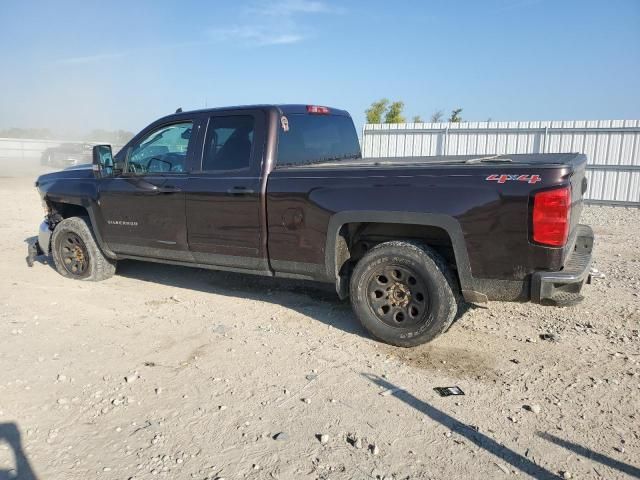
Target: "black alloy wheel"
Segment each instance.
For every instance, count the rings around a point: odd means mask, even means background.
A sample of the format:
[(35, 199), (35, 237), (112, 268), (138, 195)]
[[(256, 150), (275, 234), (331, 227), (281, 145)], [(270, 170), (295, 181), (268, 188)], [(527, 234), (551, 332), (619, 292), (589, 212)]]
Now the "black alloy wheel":
[(90, 262), (87, 247), (79, 236), (73, 232), (65, 232), (59, 242), (58, 246), (60, 256), (62, 260), (62, 265), (68, 273), (75, 277), (82, 278), (88, 275)]
[(368, 250), (356, 264), (351, 274), (350, 285), (351, 302), (354, 312), (364, 327), (376, 338), (396, 346), (411, 347), (429, 342), (442, 333), (451, 325), (458, 311), (459, 288), (457, 280), (445, 259), (429, 246), (413, 240), (392, 240), (379, 244)]
[(394, 265), (384, 265), (371, 272), (367, 289), (369, 305), (376, 316), (383, 322), (392, 327), (410, 327), (420, 324), (425, 316), (429, 314), (430, 308), (428, 291), (426, 283), (419, 273), (406, 266)]

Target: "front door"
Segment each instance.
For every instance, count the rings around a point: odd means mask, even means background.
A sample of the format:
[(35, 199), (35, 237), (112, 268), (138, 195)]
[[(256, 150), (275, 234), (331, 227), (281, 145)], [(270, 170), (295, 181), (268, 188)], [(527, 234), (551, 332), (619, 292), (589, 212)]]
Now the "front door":
[(262, 198), (260, 192), (262, 159), (265, 139), (265, 112), (254, 110), (228, 112), (220, 112), (208, 117), (205, 139), (202, 152), (200, 169), (191, 174), (186, 194), (187, 227), (189, 248), (196, 262), (207, 264), (252, 270), (268, 271), (268, 265), (261, 222), (262, 208)]
[(187, 166), (195, 144), (196, 131), (193, 120), (183, 120), (153, 128), (128, 148), (123, 172), (111, 178), (103, 178), (99, 183), (100, 208), (103, 218), (103, 234), (105, 242), (116, 254), (185, 261), (192, 261), (188, 250), (185, 209), (185, 185), (188, 179)]

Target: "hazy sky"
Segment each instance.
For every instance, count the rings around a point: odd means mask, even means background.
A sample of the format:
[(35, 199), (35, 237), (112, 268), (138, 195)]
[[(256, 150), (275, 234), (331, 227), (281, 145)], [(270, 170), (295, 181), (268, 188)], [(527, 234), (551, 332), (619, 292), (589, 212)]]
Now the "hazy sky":
[(95, 128), (138, 130), (154, 119), (175, 110), (249, 103), (313, 103), (347, 108), (361, 126), (366, 106), (379, 97), (405, 100), (407, 117), (419, 114), (426, 118), (435, 110), (463, 107), (465, 120), (616, 119), (640, 118), (640, 0), (565, 0), (349, 1), (321, 0), (231, 1), (16, 1), (0, 0), (0, 127), (47, 127), (57, 131), (85, 131)]

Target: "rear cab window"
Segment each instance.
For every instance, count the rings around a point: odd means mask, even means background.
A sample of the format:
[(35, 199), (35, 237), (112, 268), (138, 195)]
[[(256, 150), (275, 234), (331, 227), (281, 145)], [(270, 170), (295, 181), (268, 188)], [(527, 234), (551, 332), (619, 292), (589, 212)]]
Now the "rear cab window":
[(302, 113), (288, 113), (282, 116), (279, 128), (277, 166), (302, 166), (357, 158), (361, 157), (360, 147), (357, 135), (352, 119), (345, 115)]

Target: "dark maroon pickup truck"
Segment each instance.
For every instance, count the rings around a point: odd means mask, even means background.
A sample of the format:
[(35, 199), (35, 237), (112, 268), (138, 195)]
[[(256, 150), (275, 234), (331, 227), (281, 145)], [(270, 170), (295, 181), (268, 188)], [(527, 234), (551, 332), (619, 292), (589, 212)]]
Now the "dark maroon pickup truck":
[(586, 187), (584, 154), (462, 156), (362, 159), (355, 126), (347, 112), (327, 107), (300, 105), (264, 105), (181, 112), (157, 120), (138, 134), (115, 157), (108, 145), (94, 146), (93, 164), (41, 176), (36, 182), (47, 212), (36, 243), (30, 246), (30, 264), (36, 254), (51, 254), (58, 271), (64, 276), (84, 280), (104, 280), (115, 273), (117, 259), (133, 259), (335, 283), (340, 298), (350, 297), (356, 315), (374, 337), (398, 346), (414, 346), (431, 340), (452, 323), (462, 300), (479, 304), (489, 300), (520, 301), (567, 305), (580, 299), (580, 289), (589, 276), (593, 238), (590, 227), (578, 224)]

